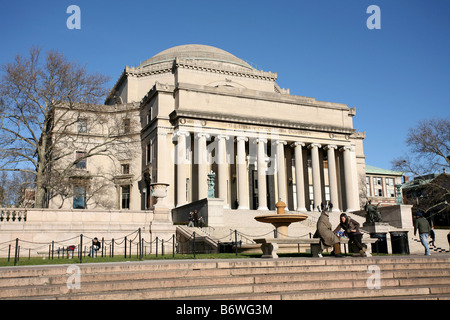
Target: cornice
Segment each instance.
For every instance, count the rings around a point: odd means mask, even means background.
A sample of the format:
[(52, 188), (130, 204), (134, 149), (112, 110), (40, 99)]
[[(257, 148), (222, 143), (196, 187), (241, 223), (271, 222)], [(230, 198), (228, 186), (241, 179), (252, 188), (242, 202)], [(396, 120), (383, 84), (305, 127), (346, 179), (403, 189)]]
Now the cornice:
[(174, 110), (169, 116), (172, 122), (179, 118), (202, 119), (224, 122), (231, 122), (244, 124), (283, 128), (303, 130), (314, 131), (341, 133), (349, 135), (354, 133), (357, 129), (349, 129), (333, 126), (326, 126), (310, 123), (304, 123), (296, 121), (284, 120), (275, 120), (271, 118), (257, 117), (248, 117), (226, 114), (217, 114), (219, 113), (183, 109), (185, 110)]
[(184, 90), (194, 92), (213, 94), (217, 94), (221, 95), (247, 99), (262, 100), (272, 102), (277, 102), (300, 105), (305, 106), (339, 110), (348, 112), (353, 115), (356, 113), (356, 108), (350, 109), (347, 105), (339, 103), (319, 101), (311, 97), (299, 96), (287, 94), (281, 94), (273, 92), (259, 91), (250, 89), (236, 88), (230, 88), (224, 89), (220, 87), (215, 87), (205, 86), (187, 83), (178, 83), (174, 89), (175, 93), (180, 90)]

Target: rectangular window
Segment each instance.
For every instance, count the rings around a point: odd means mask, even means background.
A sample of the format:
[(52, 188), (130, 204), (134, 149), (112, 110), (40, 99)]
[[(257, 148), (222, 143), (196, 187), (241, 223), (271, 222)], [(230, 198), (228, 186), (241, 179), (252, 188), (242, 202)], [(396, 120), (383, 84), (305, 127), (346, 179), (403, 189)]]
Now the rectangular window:
[(77, 124), (78, 133), (87, 133), (87, 120), (85, 119), (78, 119)]
[(366, 194), (369, 198), (371, 196), (370, 187), (370, 177), (366, 177)]
[(130, 207), (130, 187), (129, 185), (127, 186), (121, 186), (121, 195), (122, 201), (121, 208), (124, 209), (129, 209)]
[(87, 161), (88, 160), (84, 157), (86, 156), (85, 152), (83, 152), (77, 151), (76, 154), (75, 167), (78, 169), (86, 169)]
[(310, 200), (313, 200), (314, 198), (314, 192), (313, 185), (309, 185), (309, 196)]
[(123, 130), (124, 134), (126, 134), (130, 133), (131, 129), (131, 123), (130, 119), (124, 119), (123, 122)]
[(190, 201), (190, 179), (188, 178), (186, 178), (186, 198), (189, 203)]
[(374, 195), (376, 196), (383, 197), (383, 189), (382, 178), (380, 177), (375, 177), (373, 178), (374, 188)]
[(395, 190), (394, 179), (392, 178), (386, 178), (386, 184), (387, 196), (390, 197), (395, 197)]
[(330, 201), (331, 200), (330, 193), (330, 188), (329, 186), (325, 186), (325, 199), (326, 201)]
[(149, 142), (146, 147), (146, 164), (152, 163), (151, 162), (151, 143)]
[(73, 209), (86, 209), (86, 188), (83, 186), (75, 186), (74, 188), (73, 205)]
[(124, 174), (129, 174), (130, 172), (130, 165), (128, 164), (122, 164), (121, 167), (121, 173)]

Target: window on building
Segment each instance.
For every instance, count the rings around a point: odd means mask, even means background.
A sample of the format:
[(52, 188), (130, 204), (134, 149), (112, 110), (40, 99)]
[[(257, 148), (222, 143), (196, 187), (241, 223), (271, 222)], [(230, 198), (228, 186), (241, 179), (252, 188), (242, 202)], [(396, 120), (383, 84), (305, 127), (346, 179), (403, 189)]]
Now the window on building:
[(188, 178), (186, 178), (186, 198), (189, 203), (191, 201), (190, 192), (191, 194), (190, 189), (190, 179)]
[(130, 186), (128, 185), (123, 185), (125, 186), (121, 186), (121, 208), (124, 209), (130, 209)]
[(152, 143), (148, 142), (146, 148), (146, 164), (152, 163), (151, 162), (151, 144)]
[(126, 134), (130, 133), (131, 129), (131, 123), (130, 119), (124, 119), (123, 122), (123, 130), (124, 134)]
[(77, 127), (78, 133), (87, 133), (87, 119), (78, 119), (77, 123)]
[(331, 200), (330, 193), (330, 188), (329, 186), (325, 186), (325, 199), (326, 201), (330, 201)]
[(386, 186), (387, 196), (390, 197), (395, 197), (395, 191), (394, 178), (386, 178)]
[(374, 188), (374, 195), (376, 196), (383, 197), (383, 191), (382, 178), (380, 177), (375, 177), (373, 178)]
[(121, 173), (124, 174), (129, 174), (130, 172), (130, 165), (128, 164), (122, 164), (121, 167)]
[(370, 177), (366, 177), (366, 194), (369, 198), (371, 196), (370, 183)]
[(83, 186), (74, 186), (73, 206), (73, 209), (86, 209), (86, 188)]
[(85, 152), (77, 151), (76, 154), (75, 167), (78, 169), (86, 169), (87, 163), (87, 159), (85, 158), (86, 154)]
[(312, 200), (314, 199), (314, 190), (313, 185), (309, 185), (309, 199)]

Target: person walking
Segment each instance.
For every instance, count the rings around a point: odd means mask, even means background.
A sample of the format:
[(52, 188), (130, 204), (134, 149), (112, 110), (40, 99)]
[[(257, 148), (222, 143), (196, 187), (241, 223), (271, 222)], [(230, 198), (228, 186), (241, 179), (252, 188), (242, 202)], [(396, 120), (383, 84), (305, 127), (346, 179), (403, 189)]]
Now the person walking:
[(430, 234), (429, 234), (431, 239), (430, 244), (430, 245), (435, 246), (435, 242), (436, 234), (435, 236), (434, 226), (432, 225), (430, 229)]
[(431, 230), (430, 225), (426, 218), (422, 216), (424, 215), (419, 210), (416, 214), (417, 217), (414, 223), (414, 235), (415, 237), (418, 229), (419, 233), (420, 240), (425, 249), (425, 255), (430, 255), (430, 252), (428, 244), (428, 238), (430, 231)]
[(188, 223), (188, 227), (194, 227), (194, 214), (191, 210), (191, 212), (189, 212)]

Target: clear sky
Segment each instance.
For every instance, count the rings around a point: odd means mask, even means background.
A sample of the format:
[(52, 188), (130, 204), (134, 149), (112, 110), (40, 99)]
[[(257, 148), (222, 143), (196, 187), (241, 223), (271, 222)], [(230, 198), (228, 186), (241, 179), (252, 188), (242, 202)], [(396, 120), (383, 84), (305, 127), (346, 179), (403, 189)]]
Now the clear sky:
[[(44, 50), (55, 49), (62, 52), (70, 59), (87, 65), (88, 69), (111, 76), (110, 87), (114, 84), (125, 66), (135, 66), (163, 50), (180, 44), (207, 44), (226, 50), (261, 70), (278, 72), (278, 86), (290, 89), (291, 94), (313, 97), (318, 100), (343, 103), (356, 108), (354, 127), (359, 131), (365, 132), (364, 149), (367, 164), (391, 170), (391, 160), (406, 153), (405, 140), (408, 128), (414, 127), (417, 121), (434, 117), (448, 117), (450, 113), (450, 0), (283, 0), (171, 1), (60, 0), (48, 1), (41, 0), (13, 1), (0, 0), (0, 65), (12, 61), (16, 53), (26, 54), (31, 45), (40, 45)], [(81, 8), (81, 29), (68, 29), (66, 23), (71, 14), (66, 13), (68, 6), (74, 4)], [(365, 12), (371, 4), (380, 7), (381, 29), (367, 29), (366, 22), (371, 15)]]

